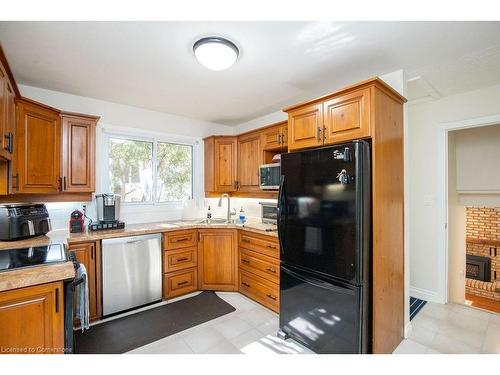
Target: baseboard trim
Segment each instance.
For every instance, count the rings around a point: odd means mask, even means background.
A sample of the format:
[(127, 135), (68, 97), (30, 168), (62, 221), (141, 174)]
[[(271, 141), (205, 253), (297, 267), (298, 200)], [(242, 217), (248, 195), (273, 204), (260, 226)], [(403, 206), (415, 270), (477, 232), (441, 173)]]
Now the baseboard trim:
[(409, 322), (405, 325), (404, 330), (404, 338), (407, 339), (411, 335), (412, 331), (412, 326), (411, 322)]
[(429, 302), (442, 303), (444, 303), (441, 297), (436, 292), (427, 290), (422, 288), (414, 287), (410, 287), (410, 296), (413, 297)]

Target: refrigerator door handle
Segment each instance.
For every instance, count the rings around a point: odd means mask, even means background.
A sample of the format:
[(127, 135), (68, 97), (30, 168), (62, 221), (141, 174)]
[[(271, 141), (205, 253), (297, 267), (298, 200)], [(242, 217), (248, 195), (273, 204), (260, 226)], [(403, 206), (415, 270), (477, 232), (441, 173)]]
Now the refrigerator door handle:
[(286, 214), (285, 210), (286, 204), (285, 183), (285, 176), (281, 175), (277, 207), (278, 211), (278, 218), (277, 222), (278, 236), (280, 247), (280, 251), (283, 255), (284, 251), (283, 231), (284, 229), (284, 218)]
[(332, 284), (322, 281), (318, 279), (301, 275), (289, 269), (284, 266), (281, 266), (283, 271), (302, 281), (320, 288), (331, 290), (344, 294), (355, 295), (355, 291), (354, 291), (349, 288), (340, 288)]

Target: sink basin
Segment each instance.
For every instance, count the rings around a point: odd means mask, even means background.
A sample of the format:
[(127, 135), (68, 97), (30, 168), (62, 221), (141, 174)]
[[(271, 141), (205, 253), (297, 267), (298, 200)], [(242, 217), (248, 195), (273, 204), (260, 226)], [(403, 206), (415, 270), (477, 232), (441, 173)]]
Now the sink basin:
[(226, 219), (218, 218), (214, 218), (209, 221), (208, 219), (204, 219), (198, 222), (201, 224), (233, 224), (234, 222), (234, 220), (228, 221)]

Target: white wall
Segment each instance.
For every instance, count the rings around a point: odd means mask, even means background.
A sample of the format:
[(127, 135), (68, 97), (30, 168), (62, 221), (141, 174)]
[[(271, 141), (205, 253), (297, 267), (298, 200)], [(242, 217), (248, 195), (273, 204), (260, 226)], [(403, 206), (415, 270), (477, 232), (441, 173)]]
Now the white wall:
[(457, 140), (456, 133), (461, 133), (460, 132), (449, 132), (448, 137), (448, 301), (461, 304), (465, 303), (465, 271), (466, 245), (465, 241), (466, 233), (466, 209), (460, 202), (459, 195), (457, 191)]
[[(19, 85), (20, 93), (26, 97), (62, 110), (89, 114), (101, 116), (98, 126), (96, 144), (96, 192), (103, 192), (107, 190), (103, 183), (103, 166), (107, 161), (104, 157), (104, 147), (103, 143), (104, 131), (120, 132), (152, 137), (162, 137), (166, 139), (179, 140), (193, 143), (195, 151), (194, 162), (195, 166), (194, 187), (200, 197), (203, 187), (203, 154), (201, 138), (213, 134), (233, 134), (234, 128), (222, 125), (144, 109), (90, 98), (23, 85)], [(146, 205), (122, 206), (121, 219), (127, 223), (153, 222), (163, 220), (174, 220), (182, 218), (184, 211), (203, 210), (204, 204), (203, 199), (195, 199), (194, 201), (177, 204)], [(48, 204), (48, 206), (54, 229), (66, 228), (68, 224), (69, 214), (73, 209), (81, 209), (81, 203)], [(90, 202), (89, 211), (90, 217), (95, 217), (95, 206)]]
[[(287, 114), (280, 110), (273, 112), (249, 121), (244, 123), (238, 124), (235, 128), (235, 134), (237, 134), (252, 130), (281, 121), (287, 120)], [(403, 70), (399, 70), (379, 76), (383, 80), (402, 95), (404, 96), (406, 92), (406, 81)], [(330, 89), (332, 92), (341, 88), (339, 87)], [(328, 95), (328, 92), (323, 93)]]
[(440, 245), (445, 223), (440, 221), (439, 214), (445, 198), (441, 184), (442, 170), (439, 164), (442, 152), (440, 142), (443, 123), (468, 120), (480, 117), (500, 115), (500, 84), (486, 88), (443, 98), (438, 100), (408, 106), (408, 172), (407, 177), (409, 184), (410, 262), (410, 273), (411, 295), (433, 301), (446, 302), (446, 280), (443, 276), (446, 271), (446, 264), (442, 264), (443, 254)]
[(454, 132), (457, 164), (456, 175), (456, 186), (458, 191), (462, 193), (472, 194), (479, 193), (487, 193), (500, 194), (500, 125), (492, 125), (483, 127), (456, 131)]

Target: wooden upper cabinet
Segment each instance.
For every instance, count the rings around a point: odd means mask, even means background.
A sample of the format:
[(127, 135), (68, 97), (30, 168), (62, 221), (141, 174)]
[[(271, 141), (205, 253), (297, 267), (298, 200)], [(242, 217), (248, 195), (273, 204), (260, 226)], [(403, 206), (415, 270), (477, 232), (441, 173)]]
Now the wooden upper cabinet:
[(236, 190), (237, 172), (237, 139), (233, 136), (215, 136), (204, 139), (205, 177), (205, 191), (218, 193), (221, 192), (232, 192)]
[(277, 150), (286, 148), (288, 141), (288, 130), (287, 132), (288, 125), (286, 121), (285, 121), (263, 129), (262, 131), (263, 146), (263, 150)]
[(1, 329), (0, 340), (0, 348), (10, 348), (13, 353), (39, 354), (44, 353), (62, 353), (64, 346), (64, 291), (62, 282), (50, 283), (7, 291), (0, 293), (0, 325)]
[(253, 133), (247, 134), (238, 137), (237, 146), (237, 185), (238, 191), (247, 192), (259, 191), (259, 166), (262, 162), (261, 134), (257, 132)]
[(215, 143), (215, 156), (216, 160), (215, 167), (215, 174), (216, 178), (215, 183), (216, 192), (235, 191), (236, 189), (237, 157), (237, 150), (236, 137), (224, 137), (222, 138), (216, 138)]
[(324, 125), (324, 140), (325, 144), (329, 144), (369, 137), (370, 133), (370, 88), (366, 88), (335, 97), (323, 103)]
[(32, 101), (21, 99), (16, 102), (17, 111), (16, 134), (16, 161), (14, 166), (15, 170), (14, 193), (58, 193), (61, 188), (60, 174), (61, 170), (61, 127), (60, 112)]
[(11, 160), (13, 151), (13, 141), (15, 130), (15, 93), (12, 85), (2, 65), (0, 63), (0, 157), (1, 157), (7, 160)]
[(284, 122), (284, 124), (280, 126), (281, 140), (281, 147), (286, 148), (288, 147), (288, 123), (286, 122)]
[(100, 292), (101, 294), (100, 285), (100, 273), (98, 273), (100, 265), (100, 251), (99, 244), (95, 242), (86, 242), (84, 243), (76, 243), (68, 245), (68, 250), (74, 253), (77, 259), (77, 261), (85, 266), (87, 274), (89, 293), (89, 308), (90, 320), (95, 320), (101, 318)]
[(313, 104), (293, 110), (288, 113), (288, 148), (291, 150), (306, 148), (321, 146), (323, 143), (322, 135), (323, 127), (323, 109), (322, 102), (318, 104)]
[(198, 274), (199, 288), (203, 290), (236, 291), (238, 289), (237, 284), (237, 271), (238, 267), (236, 230), (206, 229), (208, 230), (199, 230), (198, 253)]
[(67, 192), (91, 192), (95, 191), (95, 143), (96, 125), (98, 118), (79, 115), (74, 115), (62, 114), (62, 191)]

